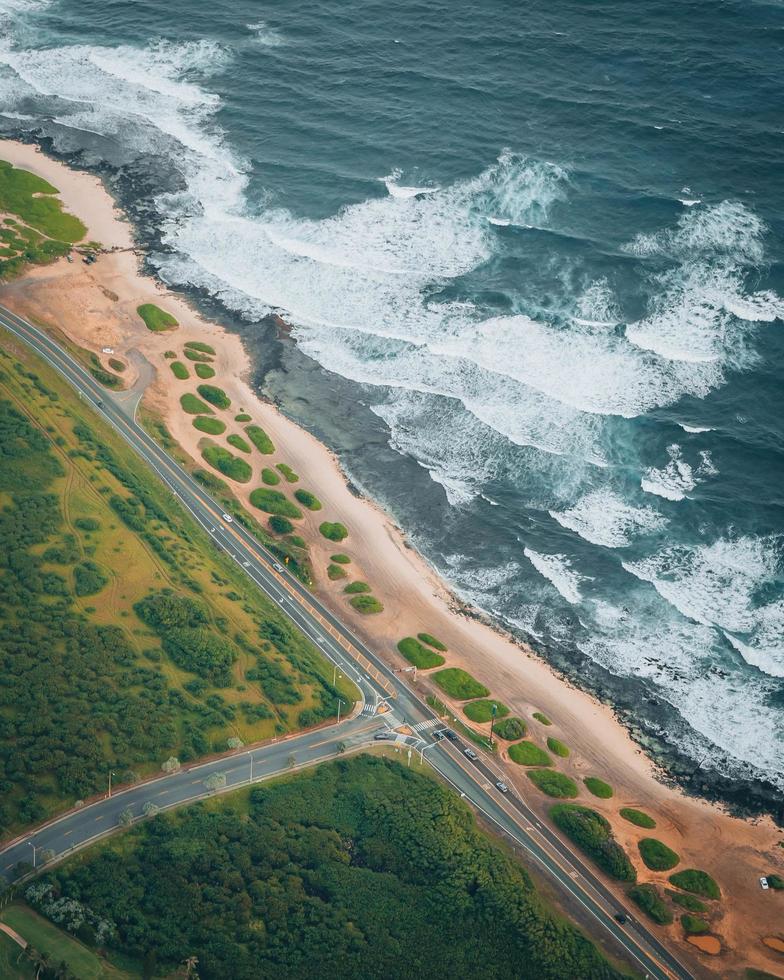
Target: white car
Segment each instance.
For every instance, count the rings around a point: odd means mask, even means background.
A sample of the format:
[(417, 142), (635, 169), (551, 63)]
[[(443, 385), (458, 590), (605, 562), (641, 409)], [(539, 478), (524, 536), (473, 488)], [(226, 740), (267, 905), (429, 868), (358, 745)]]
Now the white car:
[(103, 347), (101, 351), (105, 354), (113, 354), (114, 352), (114, 348), (110, 347)]
[(505, 794), (509, 791), (506, 783), (502, 781), (497, 781), (495, 785), (500, 792)]
[(764, 890), (768, 890), (770, 888), (766, 875), (759, 878), (760, 887)]
[(284, 569), (282, 565), (276, 562), (273, 562), (273, 567), (277, 572), (282, 573), (284, 572)]
[(222, 517), (225, 522), (229, 524), (233, 523), (233, 518), (230, 514), (226, 513), (222, 513)]

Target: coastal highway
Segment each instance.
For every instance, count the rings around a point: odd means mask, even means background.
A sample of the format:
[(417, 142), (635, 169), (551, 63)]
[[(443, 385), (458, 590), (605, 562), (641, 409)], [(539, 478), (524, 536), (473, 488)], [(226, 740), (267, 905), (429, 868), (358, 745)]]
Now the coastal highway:
[[(494, 785), (501, 776), (484, 753), (473, 763), (463, 754), (461, 742), (434, 741), (432, 733), (439, 720), (397, 672), (365, 645), (239, 523), (225, 523), (220, 505), (138, 425), (121, 400), (99, 385), (79, 362), (42, 331), (0, 305), (0, 324), (57, 369), (158, 475), (209, 535), (322, 651), (343, 674), (356, 683), (365, 702), (358, 715), (340, 725), (332, 738), (324, 728), (215, 761), (123, 790), (46, 825), (0, 850), (0, 873), (7, 875), (17, 861), (32, 859), (31, 843), (38, 848), (52, 847), (59, 854), (68, 839), (87, 841), (104, 832), (99, 825), (114, 826), (126, 805), (139, 808), (159, 790), (166, 793), (158, 805), (173, 806), (210, 795), (203, 781), (212, 772), (224, 772), (228, 785), (240, 784), (250, 779), (250, 756), (254, 757), (254, 780), (290, 769), (293, 754), (297, 765), (314, 763), (334, 755), (339, 741), (356, 748), (358, 739), (369, 743), (381, 724), (388, 728), (405, 724), (418, 734), (397, 748), (414, 748), (448, 783), (560, 887), (581, 910), (592, 931), (606, 930), (644, 977), (689, 979), (692, 973), (635, 917), (623, 909), (628, 918), (622, 925), (613, 917), (623, 908), (613, 893), (554, 830), (542, 822), (513, 789), (505, 796)], [(374, 714), (381, 701), (390, 707), (386, 714)]]

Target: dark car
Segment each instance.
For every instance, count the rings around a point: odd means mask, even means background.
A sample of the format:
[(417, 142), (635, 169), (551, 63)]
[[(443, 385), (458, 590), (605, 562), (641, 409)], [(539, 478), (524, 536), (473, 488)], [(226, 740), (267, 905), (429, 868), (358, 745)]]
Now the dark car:
[(456, 733), (450, 729), (446, 729), (443, 733), (445, 738), (451, 741), (456, 741), (457, 737)]
[(396, 736), (391, 732), (381, 732), (374, 735), (374, 740), (380, 741), (383, 740), (394, 740)]
[(614, 915), (614, 919), (620, 924), (626, 924), (628, 920), (628, 916), (622, 911), (617, 911)]

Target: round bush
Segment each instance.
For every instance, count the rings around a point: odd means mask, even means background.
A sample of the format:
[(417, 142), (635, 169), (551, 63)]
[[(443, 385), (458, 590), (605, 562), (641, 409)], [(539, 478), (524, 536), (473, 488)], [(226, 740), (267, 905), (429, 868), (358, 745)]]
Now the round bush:
[(646, 829), (654, 829), (656, 826), (656, 821), (644, 812), (631, 808), (622, 808), (619, 812), (624, 819), (636, 826)]
[(195, 373), (200, 379), (205, 380), (215, 377), (215, 370), (210, 365), (203, 363), (196, 363), (194, 366)]
[(188, 369), (181, 361), (174, 361), (170, 363), (170, 367), (175, 377), (180, 380), (187, 380), (190, 376)]
[(347, 555), (340, 553), (331, 556), (330, 561), (340, 564), (348, 564), (352, 561)]
[(301, 488), (294, 491), (295, 498), (305, 507), (312, 511), (317, 511), (322, 509), (322, 504), (311, 492)]
[(370, 587), (366, 582), (360, 581), (355, 581), (345, 586), (343, 592), (349, 594), (358, 594), (370, 592)]
[(264, 467), (261, 472), (261, 478), (263, 483), (269, 486), (277, 486), (280, 482), (280, 478), (275, 471), (267, 467)]
[(383, 604), (374, 596), (365, 594), (352, 597), (350, 603), (354, 609), (364, 615), (377, 614), (383, 612)]
[(496, 723), (494, 730), (495, 735), (507, 741), (512, 741), (523, 738), (527, 732), (527, 727), (524, 721), (517, 717), (511, 717)]
[(231, 400), (222, 389), (212, 385), (202, 384), (197, 387), (198, 394), (212, 405), (220, 409), (227, 409), (231, 404)]
[(542, 713), (538, 711), (533, 713), (532, 717), (542, 724), (549, 727), (552, 723), (547, 716)]
[(675, 873), (669, 877), (670, 883), (683, 890), (703, 897), (716, 900), (722, 896), (719, 887), (713, 878), (704, 871), (696, 869), (686, 869)]
[(611, 786), (597, 777), (585, 777), (584, 782), (588, 790), (595, 796), (602, 799), (610, 799), (613, 795), (613, 790)]
[(547, 753), (530, 741), (521, 741), (510, 746), (508, 751), (510, 759), (519, 765), (532, 766), (548, 766), (552, 765), (552, 761)]
[(327, 568), (327, 574), (329, 579), (333, 581), (345, 578), (347, 576), (347, 572), (341, 567), (333, 563), (330, 563)]
[(435, 682), (449, 695), (457, 700), (469, 700), (489, 695), (489, 690), (461, 668), (446, 668), (433, 675)]
[(527, 771), (526, 775), (542, 792), (551, 797), (572, 799), (578, 796), (578, 790), (576, 783), (563, 773), (550, 769), (533, 769)]
[(448, 648), (445, 644), (430, 634), (425, 632), (417, 634), (418, 639), (423, 643), (434, 648), (440, 652), (446, 652)]
[(643, 838), (637, 843), (642, 859), (648, 868), (655, 871), (664, 871), (669, 870), (676, 866), (680, 860), (679, 855), (659, 840), (652, 838)]
[(321, 534), (329, 540), (337, 542), (344, 540), (348, 535), (348, 530), (341, 522), (323, 522), (319, 528)]
[(268, 524), (275, 533), (282, 534), (290, 534), (294, 529), (294, 525), (285, 516), (273, 515), (268, 520)]
[(509, 713), (509, 709), (500, 702), (495, 702), (491, 700), (476, 700), (464, 706), (463, 710), (467, 717), (471, 720), (478, 723), (483, 723), (490, 722), (492, 718), (492, 709), (494, 703), (496, 706), (496, 718), (499, 719), (506, 717)]
[(556, 755), (563, 758), (567, 758), (570, 754), (569, 748), (561, 741), (553, 737), (548, 737), (547, 742), (548, 748)]
[(226, 427), (225, 423), (211, 416), (198, 416), (193, 419), (194, 427), (201, 431), (211, 435), (220, 435), (225, 431)]
[(232, 434), (227, 437), (227, 443), (234, 448), (246, 454), (251, 453), (251, 447), (242, 437), (236, 434)]
[(272, 490), (265, 488), (257, 488), (250, 494), (250, 501), (252, 505), (270, 514), (299, 520), (303, 516), (300, 510), (279, 491)]
[(406, 637), (397, 643), (397, 647), (400, 652), (408, 661), (419, 669), (429, 669), (440, 666), (445, 662), (443, 657), (422, 645), (418, 640), (412, 637)]

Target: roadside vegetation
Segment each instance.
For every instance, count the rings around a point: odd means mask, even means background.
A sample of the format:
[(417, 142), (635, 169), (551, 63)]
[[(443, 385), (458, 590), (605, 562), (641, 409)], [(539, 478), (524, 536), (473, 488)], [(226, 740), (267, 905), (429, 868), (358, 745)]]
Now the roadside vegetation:
[(521, 741), (510, 746), (508, 750), (509, 756), (512, 761), (520, 765), (529, 766), (552, 766), (552, 761), (549, 755), (540, 747), (529, 741)]
[(715, 900), (720, 899), (721, 895), (719, 887), (713, 878), (706, 872), (696, 869), (686, 869), (675, 873), (669, 877), (670, 883), (687, 892), (706, 898)]
[(460, 668), (453, 667), (440, 670), (433, 675), (434, 682), (448, 695), (457, 700), (468, 700), (487, 696), (490, 692), (486, 687), (476, 680), (467, 672)]
[(397, 647), (399, 651), (406, 659), (410, 663), (420, 669), (429, 669), (443, 665), (445, 661), (443, 657), (422, 645), (418, 640), (412, 637), (406, 637), (398, 642)]
[(639, 884), (629, 890), (628, 895), (651, 920), (659, 924), (664, 925), (672, 923), (674, 918), (673, 914), (656, 886), (651, 884)]
[(59, 900), (67, 895), (69, 914), (61, 925), (81, 919), (102, 924), (107, 943), (152, 975), (173, 975), (186, 958), (196, 957), (201, 980), (256, 980), (260, 977), (323, 977), (335, 975), (335, 963), (341, 976), (413, 977), (423, 974), (490, 980), (499, 977), (579, 977), (583, 980), (622, 980), (584, 934), (547, 907), (526, 871), (477, 828), (472, 812), (457, 796), (429, 777), (382, 758), (360, 756), (153, 818), (71, 860), (38, 879), (25, 894), (43, 915), (60, 908)]
[(248, 483), (252, 476), (252, 468), (247, 462), (234, 455), (223, 447), (205, 439), (201, 449), (202, 456), (206, 462), (228, 478), (240, 483)]
[(527, 731), (527, 727), (525, 723), (522, 719), (515, 717), (510, 717), (496, 723), (494, 730), (495, 735), (507, 741), (513, 741), (523, 738)]
[(156, 305), (148, 302), (137, 307), (137, 312), (149, 330), (155, 332), (161, 332), (171, 330), (175, 328), (179, 325), (177, 319), (171, 314), (163, 310)]
[(496, 719), (499, 720), (509, 715), (509, 708), (499, 701), (485, 700), (478, 700), (470, 702), (463, 707), (463, 711), (469, 719), (477, 723), (487, 723), (491, 721), (493, 716), (493, 705), (496, 709)]
[[(229, 560), (214, 552), (205, 533), (117, 435), (45, 364), (0, 334), (0, 675), (0, 834), (5, 837), (106, 789), (109, 770), (117, 786), (159, 770), (162, 761), (172, 755), (183, 761), (226, 749), (230, 736), (250, 743), (313, 724), (335, 714), (339, 689), (347, 701), (356, 696), (345, 679), (335, 689), (327, 662)], [(191, 610), (190, 617), (165, 627), (149, 615), (152, 600), (165, 596), (172, 607)]]
[(302, 512), (281, 492), (258, 487), (250, 494), (250, 501), (252, 505), (268, 513), (287, 518), (302, 519)]
[(609, 823), (600, 813), (587, 807), (567, 803), (554, 805), (550, 810), (551, 819), (571, 840), (603, 870), (612, 877), (622, 881), (636, 882), (636, 871), (621, 845), (616, 841)]
[(663, 871), (670, 870), (680, 862), (679, 855), (659, 840), (652, 838), (643, 838), (638, 843), (638, 848), (643, 861), (648, 868), (655, 871)]
[(526, 773), (529, 779), (544, 793), (550, 797), (572, 799), (578, 796), (578, 788), (575, 782), (563, 773), (550, 769), (529, 769)]

